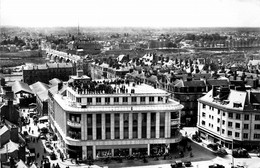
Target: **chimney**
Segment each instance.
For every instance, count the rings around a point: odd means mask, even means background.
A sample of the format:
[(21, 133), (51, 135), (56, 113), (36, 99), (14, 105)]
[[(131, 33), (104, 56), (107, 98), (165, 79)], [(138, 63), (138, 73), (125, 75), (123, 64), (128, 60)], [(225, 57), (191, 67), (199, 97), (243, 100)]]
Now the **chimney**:
[(213, 84), (212, 89), (212, 97), (214, 97), (218, 95), (217, 90), (217, 86), (214, 86)]
[(58, 91), (62, 89), (63, 85), (63, 82), (59, 82), (58, 85)]
[(1, 78), (1, 86), (5, 86), (5, 78)]
[(77, 77), (82, 77), (83, 75), (83, 70), (77, 70)]
[(237, 71), (235, 69), (234, 76), (234, 80), (238, 79), (237, 78)]

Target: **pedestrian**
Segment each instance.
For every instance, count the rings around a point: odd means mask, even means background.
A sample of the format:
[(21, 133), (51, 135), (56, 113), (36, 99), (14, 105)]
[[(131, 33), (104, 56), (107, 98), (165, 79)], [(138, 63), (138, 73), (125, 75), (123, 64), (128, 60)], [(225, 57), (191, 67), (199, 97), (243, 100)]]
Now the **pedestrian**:
[(60, 168), (59, 164), (57, 162), (56, 167), (56, 168)]
[(34, 134), (34, 130), (32, 130), (32, 134)]
[(30, 132), (31, 128), (30, 126), (28, 131)]
[(37, 154), (37, 158), (39, 158), (40, 154), (38, 152)]
[(53, 162), (52, 168), (56, 168)]

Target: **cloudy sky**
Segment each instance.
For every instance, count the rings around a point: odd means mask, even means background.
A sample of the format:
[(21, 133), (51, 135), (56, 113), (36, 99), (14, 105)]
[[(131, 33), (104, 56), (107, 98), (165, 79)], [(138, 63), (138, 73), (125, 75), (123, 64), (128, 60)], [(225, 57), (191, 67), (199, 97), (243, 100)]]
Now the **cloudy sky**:
[(6, 25), (19, 26), (40, 27), (45, 26), (49, 27), (56, 26), (77, 26), (79, 22), (79, 26), (97, 26), (120, 27), (120, 26), (131, 27), (260, 27), (260, 0), (0, 0), (0, 25)]

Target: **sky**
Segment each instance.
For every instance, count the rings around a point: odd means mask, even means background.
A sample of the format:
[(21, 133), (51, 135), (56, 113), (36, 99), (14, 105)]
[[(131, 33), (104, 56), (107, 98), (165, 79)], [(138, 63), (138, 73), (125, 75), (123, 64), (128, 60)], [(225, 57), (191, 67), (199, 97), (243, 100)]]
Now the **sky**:
[(83, 27), (137, 27), (260, 27), (260, 0), (0, 0), (0, 25), (11, 26), (34, 27), (55, 27), (60, 26), (64, 27), (71, 26), (75, 27), (79, 25)]

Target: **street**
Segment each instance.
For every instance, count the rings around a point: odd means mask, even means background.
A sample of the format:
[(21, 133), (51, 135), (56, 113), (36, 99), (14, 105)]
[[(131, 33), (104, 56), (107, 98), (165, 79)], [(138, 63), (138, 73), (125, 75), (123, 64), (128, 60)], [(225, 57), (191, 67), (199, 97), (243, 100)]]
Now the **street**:
[[(166, 168), (171, 168), (170, 164), (177, 160), (186, 161), (191, 161), (193, 166), (197, 168), (208, 168), (209, 165), (215, 164), (223, 164), (226, 168), (230, 168), (232, 164), (232, 156), (228, 155), (224, 157), (219, 157), (217, 156), (206, 148), (205, 144), (191, 141), (187, 144), (191, 146), (192, 150), (193, 151), (189, 151), (185, 150), (183, 158), (178, 158), (178, 152), (171, 154), (171, 158), (166, 158), (164, 161), (163, 155), (157, 159), (153, 158), (147, 158), (148, 163), (144, 163), (142, 159), (137, 159), (133, 160), (123, 159), (121, 164), (116, 161), (112, 160), (106, 164), (104, 161), (95, 161), (94, 164), (103, 167), (109, 167), (113, 168), (122, 167), (133, 167)], [(69, 166), (71, 168), (86, 167), (89, 165), (83, 164), (79, 164), (77, 165), (69, 160), (62, 161), (59, 156), (56, 149), (53, 148), (57, 156), (57, 160), (51, 160), (49, 154), (52, 151), (43, 144), (47, 141), (40, 138), (37, 142), (37, 138), (40, 134), (38, 131), (38, 127), (34, 123), (32, 118), (30, 118), (30, 124), (23, 127), (23, 131), (27, 131), (32, 140), (28, 144), (28, 148), (30, 149), (34, 148), (36, 155), (36, 159), (35, 163), (40, 167), (42, 164), (43, 158), (48, 158), (50, 162), (51, 168), (58, 163), (61, 168), (65, 168)], [(246, 168), (260, 168), (259, 161), (260, 163), (260, 158), (256, 157), (255, 155), (250, 158), (234, 158), (234, 165), (242, 165)], [(182, 134), (191, 137), (195, 132), (197, 128), (185, 128), (181, 130)], [(28, 116), (28, 109), (22, 112), (24, 116)], [(51, 145), (58, 144), (56, 141), (52, 141)], [(190, 152), (192, 152), (193, 156), (194, 157), (190, 157)], [(46, 148), (46, 150), (43, 149)]]

